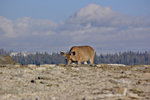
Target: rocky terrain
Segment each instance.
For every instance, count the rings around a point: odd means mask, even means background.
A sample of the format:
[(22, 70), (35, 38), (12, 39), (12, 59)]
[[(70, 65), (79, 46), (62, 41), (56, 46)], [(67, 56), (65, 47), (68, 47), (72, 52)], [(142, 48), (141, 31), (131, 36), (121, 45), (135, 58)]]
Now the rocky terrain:
[(32, 65), (24, 66), (9, 64), (5, 64), (7, 65), (0, 65), (0, 100), (150, 100), (150, 65), (142, 65), (128, 66), (111, 64), (107, 65), (108, 64), (90, 65), (72, 65), (66, 66), (62, 64), (58, 65), (44, 65), (38, 66)]

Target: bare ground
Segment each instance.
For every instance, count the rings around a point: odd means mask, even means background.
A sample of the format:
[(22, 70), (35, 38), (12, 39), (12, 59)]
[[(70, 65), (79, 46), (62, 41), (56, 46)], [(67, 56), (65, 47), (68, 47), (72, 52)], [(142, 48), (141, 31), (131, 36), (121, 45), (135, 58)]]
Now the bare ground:
[(70, 66), (58, 65), (60, 66), (52, 65), (41, 65), (40, 67), (29, 65), (31, 66), (17, 66), (11, 65), (0, 67), (0, 100), (150, 100), (150, 65), (125, 66), (109, 65), (101, 64), (103, 65), (96, 65), (92, 66), (86, 65), (75, 66), (77, 65)]

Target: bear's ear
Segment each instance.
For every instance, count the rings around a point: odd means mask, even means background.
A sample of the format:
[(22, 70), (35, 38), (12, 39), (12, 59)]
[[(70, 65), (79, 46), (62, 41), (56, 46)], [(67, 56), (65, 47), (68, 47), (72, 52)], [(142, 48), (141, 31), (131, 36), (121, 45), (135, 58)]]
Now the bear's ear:
[(66, 56), (67, 54), (63, 52), (61, 52), (60, 53), (62, 56)]
[(77, 54), (75, 52), (75, 51), (70, 54), (74, 55)]

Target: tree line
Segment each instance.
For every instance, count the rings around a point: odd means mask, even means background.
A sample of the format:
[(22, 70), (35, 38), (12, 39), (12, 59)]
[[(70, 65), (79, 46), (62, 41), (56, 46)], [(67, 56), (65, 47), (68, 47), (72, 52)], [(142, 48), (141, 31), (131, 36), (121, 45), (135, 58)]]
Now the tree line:
[[(150, 53), (145, 51), (146, 52), (135, 52), (129, 51), (127, 52), (121, 52), (113, 54), (101, 54), (99, 55), (95, 53), (95, 57), (94, 62), (96, 64), (123, 64), (128, 65), (145, 64), (150, 65)], [(66, 58), (62, 56), (58, 53), (54, 53), (50, 54), (46, 52), (43, 53), (37, 52), (34, 54), (29, 54), (26, 56), (22, 55), (18, 55), (12, 56), (12, 58), (14, 61), (23, 65), (30, 64), (34, 64), (38, 65), (45, 64), (66, 64), (65, 59)], [(5, 51), (4, 49), (0, 49), (0, 55), (11, 55), (9, 54), (13, 51)]]
[(121, 53), (120, 51), (120, 53), (110, 54), (105, 54), (95, 55), (95, 63), (99, 63), (110, 64), (118, 64), (133, 65), (138, 65), (143, 64), (150, 65), (150, 53), (146, 52), (136, 52), (128, 51), (130, 52), (125, 52)]
[(17, 62), (23, 65), (30, 64), (40, 65), (43, 64), (60, 64), (65, 63), (65, 58), (60, 55), (61, 54), (56, 53), (48, 54), (47, 52), (43, 53), (36, 52), (35, 54), (30, 54), (26, 56), (20, 55), (12, 56), (12, 59)]

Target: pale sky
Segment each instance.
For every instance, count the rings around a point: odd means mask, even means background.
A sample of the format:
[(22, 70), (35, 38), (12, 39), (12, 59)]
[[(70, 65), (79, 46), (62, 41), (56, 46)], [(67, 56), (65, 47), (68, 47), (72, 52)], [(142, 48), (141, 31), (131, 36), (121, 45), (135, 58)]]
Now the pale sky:
[(98, 53), (105, 52), (131, 51), (150, 51), (150, 6), (150, 0), (71, 0), (24, 0), (0, 0), (0, 48), (9, 49), (16, 51), (27, 51), (31, 52), (38, 51), (56, 52), (69, 50), (70, 47), (76, 45), (91, 45)]

